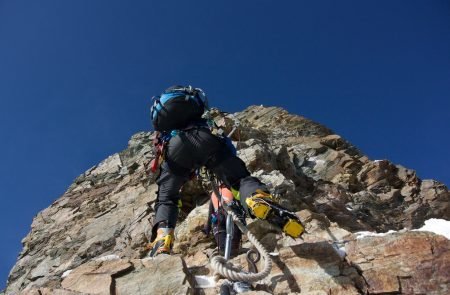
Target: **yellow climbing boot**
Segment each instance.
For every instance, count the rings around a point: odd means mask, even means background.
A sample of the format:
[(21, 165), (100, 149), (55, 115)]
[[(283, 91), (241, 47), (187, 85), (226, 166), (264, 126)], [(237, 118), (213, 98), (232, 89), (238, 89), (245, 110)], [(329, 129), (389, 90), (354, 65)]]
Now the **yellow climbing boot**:
[(172, 249), (174, 240), (175, 240), (174, 235), (174, 229), (172, 228), (159, 228), (157, 231), (157, 235), (155, 239), (148, 247), (150, 250), (148, 257), (155, 257), (156, 255), (163, 254), (170, 254)]
[(295, 213), (278, 204), (271, 195), (265, 192), (259, 190), (253, 195), (245, 200), (251, 214), (257, 218), (266, 220), (279, 228), (287, 235), (293, 238), (298, 238), (306, 231), (302, 223)]
[(295, 219), (288, 219), (288, 221), (287, 221), (282, 229), (284, 233), (285, 233), (293, 238), (297, 238), (301, 236), (304, 232), (305, 230), (303, 226), (299, 220)]
[(248, 207), (251, 214), (260, 219), (266, 219), (271, 210), (270, 202), (272, 201), (273, 203), (273, 197), (269, 194), (260, 190), (257, 190), (254, 194), (246, 199), (246, 203)]

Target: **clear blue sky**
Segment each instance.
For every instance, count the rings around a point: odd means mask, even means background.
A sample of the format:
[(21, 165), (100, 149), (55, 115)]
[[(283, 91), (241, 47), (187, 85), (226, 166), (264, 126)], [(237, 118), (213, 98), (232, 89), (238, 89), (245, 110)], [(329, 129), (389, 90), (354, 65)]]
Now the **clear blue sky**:
[(21, 248), (20, 240), (28, 233), (33, 216), (56, 200), (77, 176), (109, 155), (125, 148), (129, 137), (136, 132), (150, 129), (149, 118), (150, 97), (170, 85), (188, 83), (204, 89), (209, 95), (211, 104), (229, 111), (239, 111), (252, 104), (276, 105), (324, 124), (356, 145), (372, 159), (386, 159), (416, 170), (421, 178), (433, 178), (450, 185), (450, 16), (450, 2), (442, 0), (430, 1), (269, 1), (261, 0), (193, 1), (39, 0), (0, 0), (0, 153), (2, 157), (0, 168), (0, 195), (2, 201), (0, 219), (0, 290)]

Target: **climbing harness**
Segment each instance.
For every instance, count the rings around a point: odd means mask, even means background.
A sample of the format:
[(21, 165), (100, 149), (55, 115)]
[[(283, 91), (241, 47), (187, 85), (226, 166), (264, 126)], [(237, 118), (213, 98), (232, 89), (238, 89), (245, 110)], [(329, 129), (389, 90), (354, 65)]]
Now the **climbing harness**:
[(156, 173), (157, 171), (164, 159), (164, 153), (168, 140), (160, 133), (158, 131), (153, 139), (153, 143), (155, 151), (155, 157), (150, 163), (150, 170), (152, 173)]

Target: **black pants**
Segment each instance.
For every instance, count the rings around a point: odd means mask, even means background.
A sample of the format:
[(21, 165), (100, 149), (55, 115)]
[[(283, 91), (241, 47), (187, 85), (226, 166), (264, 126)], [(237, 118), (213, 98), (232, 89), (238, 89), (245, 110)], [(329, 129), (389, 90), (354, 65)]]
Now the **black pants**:
[(159, 223), (165, 221), (169, 227), (174, 228), (178, 217), (178, 203), (180, 199), (180, 190), (183, 184), (188, 181), (193, 170), (204, 166), (215, 174), (226, 186), (239, 190), (241, 203), (246, 208), (245, 199), (250, 196), (258, 189), (267, 190), (266, 186), (256, 178), (251, 176), (242, 160), (234, 154), (223, 139), (212, 134), (208, 128), (195, 128), (181, 133), (171, 139), (168, 144), (166, 151), (165, 160), (161, 166), (160, 174), (157, 180), (158, 188), (156, 205), (155, 209), (156, 213), (151, 240), (153, 241), (156, 236), (156, 231)]

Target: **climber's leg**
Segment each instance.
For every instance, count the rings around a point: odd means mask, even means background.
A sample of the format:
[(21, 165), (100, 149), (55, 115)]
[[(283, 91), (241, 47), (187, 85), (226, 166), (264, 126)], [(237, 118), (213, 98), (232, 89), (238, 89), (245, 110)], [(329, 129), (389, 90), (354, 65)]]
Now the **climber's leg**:
[(173, 234), (177, 219), (179, 210), (178, 206), (180, 198), (179, 192), (182, 186), (188, 179), (188, 173), (181, 175), (173, 173), (166, 161), (161, 166), (160, 174), (157, 180), (158, 187), (157, 200), (155, 206), (156, 214), (152, 230), (151, 242), (150, 246), (152, 249), (149, 255), (154, 256), (161, 253), (169, 253), (173, 245), (174, 238)]
[(214, 172), (219, 179), (234, 190), (239, 192), (237, 199), (239, 199), (243, 207), (246, 208), (250, 216), (266, 220), (282, 229), (288, 235), (295, 238), (299, 237), (304, 232), (304, 228), (297, 216), (293, 213), (282, 207), (277, 203), (269, 192), (265, 184), (255, 177), (251, 176), (242, 160), (231, 153), (224, 153), (213, 158), (214, 161), (208, 163), (208, 168)]
[(165, 159), (160, 168), (160, 174), (156, 182), (158, 185), (157, 199), (155, 207), (156, 214), (154, 224), (152, 229), (151, 242), (152, 251), (150, 253), (154, 255), (165, 252), (170, 252), (174, 239), (173, 234), (179, 212), (180, 190), (183, 184), (188, 180), (193, 169), (200, 167), (206, 162), (207, 156), (220, 147), (220, 141), (215, 137), (211, 135), (209, 129), (202, 128), (181, 132), (177, 135), (171, 138), (167, 145)]

